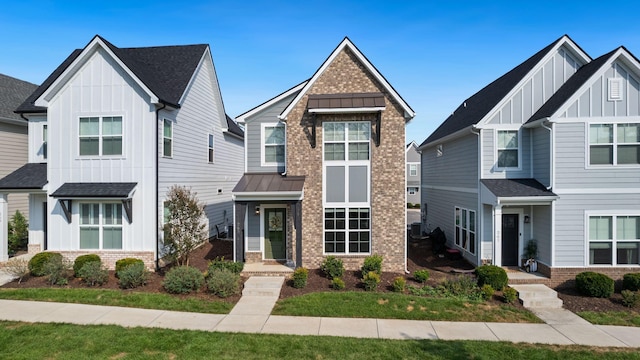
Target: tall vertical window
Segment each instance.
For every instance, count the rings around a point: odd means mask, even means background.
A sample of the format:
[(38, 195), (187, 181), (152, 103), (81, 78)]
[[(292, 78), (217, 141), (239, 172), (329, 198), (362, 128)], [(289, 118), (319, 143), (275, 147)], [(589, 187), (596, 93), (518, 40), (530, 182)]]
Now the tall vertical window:
[(163, 157), (172, 157), (173, 153), (173, 125), (172, 120), (164, 119), (163, 124)]
[(624, 123), (620, 124), (590, 124), (589, 129), (589, 163), (592, 165), (636, 165), (640, 164), (640, 123)]
[(215, 158), (214, 149), (214, 135), (212, 134), (208, 134), (208, 162), (210, 163), (214, 163)]
[(262, 165), (282, 165), (285, 161), (285, 128), (284, 124), (264, 124), (262, 128)]
[(122, 123), (122, 117), (118, 116), (110, 117), (81, 117), (79, 120), (79, 153), (81, 156), (114, 155), (122, 155), (123, 136)]
[(461, 248), (475, 255), (476, 241), (476, 215), (475, 211), (461, 208), (459, 207), (455, 207), (455, 235), (455, 244)]
[(80, 203), (80, 222), (79, 226), (80, 232), (80, 249), (122, 249), (122, 205), (119, 203)]
[(634, 215), (612, 215), (610, 216), (589, 216), (588, 221), (589, 255), (589, 265), (640, 265), (639, 252), (640, 254), (640, 216)]
[(518, 152), (519, 148), (518, 141), (518, 131), (511, 131), (499, 130), (497, 133), (497, 152), (498, 158), (497, 163), (497, 167), (502, 168), (516, 168), (519, 166), (518, 159), (519, 157)]
[(416, 164), (410, 164), (409, 167), (409, 175), (412, 176), (417, 176), (418, 172), (418, 165)]
[(42, 155), (44, 159), (47, 159), (48, 155), (48, 146), (47, 148), (48, 142), (48, 125), (44, 124), (42, 128)]

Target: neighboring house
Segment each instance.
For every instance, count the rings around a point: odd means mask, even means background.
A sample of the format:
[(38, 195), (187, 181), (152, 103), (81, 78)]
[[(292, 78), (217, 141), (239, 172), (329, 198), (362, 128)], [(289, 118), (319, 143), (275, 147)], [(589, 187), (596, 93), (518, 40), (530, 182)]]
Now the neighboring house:
[(413, 141), (406, 146), (406, 178), (407, 202), (413, 204), (420, 204), (421, 200), (420, 195), (420, 159), (420, 155), (417, 144)]
[[(24, 192), (30, 195), (29, 251), (33, 253), (45, 250), (60, 252), (70, 259), (82, 254), (97, 253), (111, 269), (117, 259), (137, 256), (151, 268), (162, 254), (162, 234), (164, 203), (168, 189), (175, 184), (189, 186), (204, 204), (210, 236), (232, 224), (231, 189), (243, 173), (243, 132), (225, 113), (209, 45), (170, 46), (133, 48), (118, 48), (97, 35), (82, 49), (75, 50), (16, 111), (29, 120), (29, 163), (0, 180), (0, 193)], [(6, 217), (7, 205), (0, 206), (0, 216)]]
[(251, 263), (276, 260), (300, 267), (317, 268), (326, 256), (334, 255), (343, 260), (348, 269), (357, 269), (368, 255), (381, 254), (387, 271), (404, 271), (406, 262), (405, 187), (404, 154), (405, 124), (416, 115), (388, 82), (349, 39), (345, 38), (330, 55), (311, 78), (237, 117), (238, 122), (245, 124), (246, 138), (245, 174), (234, 189), (236, 238), (235, 247), (235, 260)]
[(624, 272), (639, 271), (640, 228), (640, 62), (623, 46), (593, 60), (567, 36), (563, 36), (463, 102), (446, 121), (422, 143), (423, 202), (428, 208), (425, 229), (443, 228), (450, 246), (460, 249), (464, 257), (475, 264), (492, 263), (501, 266), (521, 266), (521, 256), (529, 239), (537, 239), (539, 271), (558, 282), (572, 278), (579, 272), (589, 269), (619, 278)]

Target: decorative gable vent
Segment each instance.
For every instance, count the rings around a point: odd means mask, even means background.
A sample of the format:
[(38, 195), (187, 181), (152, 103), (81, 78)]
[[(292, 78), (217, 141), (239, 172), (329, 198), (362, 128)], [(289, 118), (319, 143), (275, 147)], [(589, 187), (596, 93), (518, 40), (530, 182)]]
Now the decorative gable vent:
[(611, 101), (618, 101), (622, 100), (623, 95), (622, 90), (622, 78), (609, 78), (608, 81), (608, 100)]
[(437, 157), (441, 157), (443, 154), (443, 146), (444, 145), (440, 144), (438, 145), (437, 146), (436, 151), (436, 155)]

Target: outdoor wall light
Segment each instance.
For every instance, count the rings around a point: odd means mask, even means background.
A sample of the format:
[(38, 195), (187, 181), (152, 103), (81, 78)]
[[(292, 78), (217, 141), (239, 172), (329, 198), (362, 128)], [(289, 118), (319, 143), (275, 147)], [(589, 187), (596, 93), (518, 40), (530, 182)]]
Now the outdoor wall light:
[(255, 215), (258, 215), (256, 216), (260, 215), (260, 208), (257, 204), (255, 207)]
[(528, 223), (530, 222), (530, 218), (529, 215), (524, 215), (524, 223)]

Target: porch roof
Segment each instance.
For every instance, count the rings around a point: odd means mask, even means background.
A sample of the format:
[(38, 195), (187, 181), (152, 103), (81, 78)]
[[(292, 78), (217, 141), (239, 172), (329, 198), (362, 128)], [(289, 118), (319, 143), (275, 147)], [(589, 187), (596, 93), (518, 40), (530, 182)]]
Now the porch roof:
[(48, 183), (47, 176), (47, 163), (28, 163), (17, 169), (0, 180), (0, 190), (42, 190), (44, 186)]
[(308, 100), (307, 107), (311, 112), (316, 111), (320, 111), (324, 109), (328, 110), (332, 109), (336, 110), (341, 109), (361, 109), (366, 108), (382, 110), (385, 108), (385, 103), (384, 94), (377, 92), (373, 93), (352, 93), (330, 94), (310, 94)]
[(283, 199), (281, 200), (297, 199), (301, 199), (303, 195), (303, 191), (305, 176), (284, 176), (278, 173), (245, 173), (236, 185), (232, 191), (235, 198), (239, 200), (243, 199), (246, 200), (254, 198), (271, 198), (274, 200)]
[(543, 185), (534, 179), (524, 178), (526, 179), (482, 179), (481, 183), (498, 198), (512, 198), (535, 197), (556, 197), (558, 196)]
[(63, 183), (51, 196), (55, 198), (112, 198), (123, 199), (130, 198), (133, 191), (137, 184), (138, 183)]

